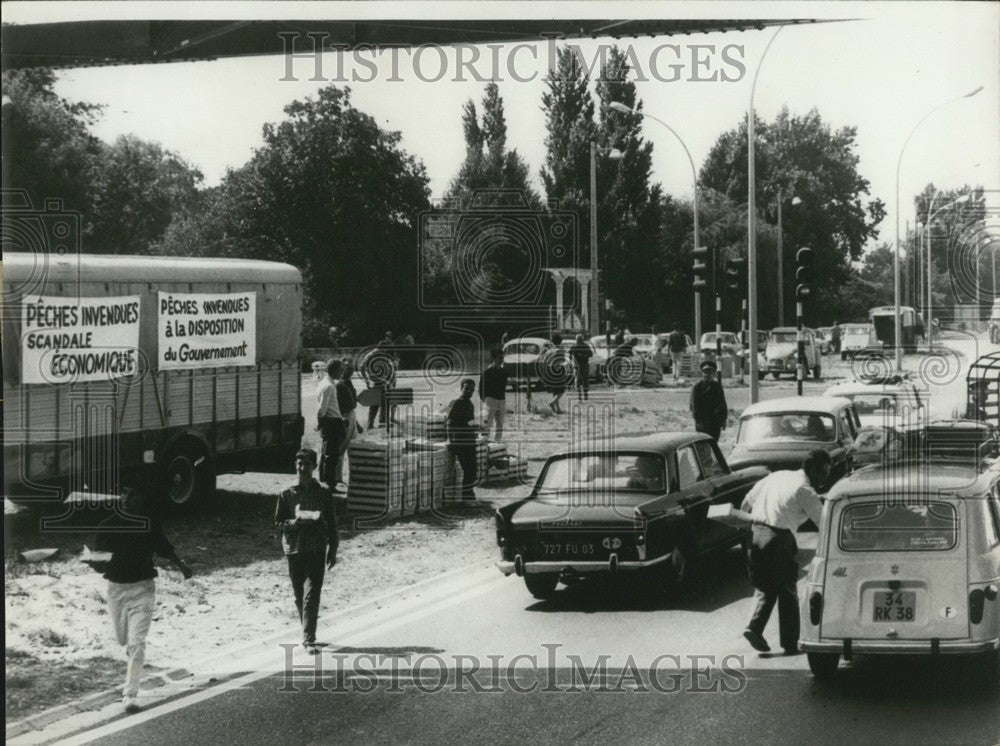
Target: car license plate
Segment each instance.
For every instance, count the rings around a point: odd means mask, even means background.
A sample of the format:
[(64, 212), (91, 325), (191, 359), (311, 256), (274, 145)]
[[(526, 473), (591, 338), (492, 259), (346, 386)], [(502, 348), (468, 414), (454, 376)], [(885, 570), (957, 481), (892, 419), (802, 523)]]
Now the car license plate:
[(911, 622), (915, 620), (916, 608), (916, 593), (912, 591), (877, 591), (875, 595), (873, 606), (873, 622)]
[(568, 542), (554, 542), (542, 541), (540, 544), (541, 559), (550, 558), (584, 557), (591, 558), (595, 555), (595, 549), (594, 544), (590, 543)]

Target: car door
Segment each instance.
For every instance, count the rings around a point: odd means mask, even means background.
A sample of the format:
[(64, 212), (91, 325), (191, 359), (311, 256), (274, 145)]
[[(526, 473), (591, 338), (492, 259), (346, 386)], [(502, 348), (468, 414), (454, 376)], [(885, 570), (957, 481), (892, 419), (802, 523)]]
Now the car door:
[(688, 444), (677, 449), (675, 453), (675, 462), (679, 491), (678, 504), (684, 512), (688, 540), (693, 539), (697, 542), (698, 536), (704, 532), (708, 523), (707, 515), (713, 492), (712, 482), (706, 478), (703, 472), (693, 444)]
[(837, 446), (833, 455), (834, 464), (831, 472), (832, 482), (850, 473), (853, 469), (855, 447), (854, 443), (858, 431), (855, 423), (856, 417), (851, 411), (853, 407), (844, 407), (837, 414)]
[(728, 469), (716, 443), (710, 440), (702, 440), (693, 444), (705, 480), (711, 484), (712, 492), (709, 500), (704, 505), (704, 517), (700, 506), (694, 514), (697, 518), (698, 540), (702, 550), (736, 543), (740, 537), (739, 530), (717, 521), (707, 520), (708, 506), (726, 504), (739, 508), (747, 491), (739, 477), (732, 475)]

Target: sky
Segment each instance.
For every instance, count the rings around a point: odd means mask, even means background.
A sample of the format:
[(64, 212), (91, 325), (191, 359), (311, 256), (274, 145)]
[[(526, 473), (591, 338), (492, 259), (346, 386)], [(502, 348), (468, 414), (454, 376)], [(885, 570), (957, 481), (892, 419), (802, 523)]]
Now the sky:
[[(755, 107), (760, 117), (771, 120), (785, 104), (794, 115), (816, 108), (828, 125), (856, 127), (859, 169), (888, 210), (878, 239), (892, 241), (895, 227), (896, 169), (900, 161), (901, 226), (913, 219), (912, 196), (930, 182), (945, 190), (972, 183), (1000, 191), (1000, 3), (899, 2), (885, 3), (506, 3), (424, 3), (210, 4), (212, 18), (261, 17), (373, 18), (377, 16), (466, 17), (478, 14), (513, 17), (709, 17), (820, 17), (832, 22), (783, 28), (761, 61), (774, 29), (627, 41), (648, 78), (635, 84), (647, 112), (665, 121), (683, 139), (698, 169), (719, 134), (736, 126), (745, 115), (756, 75)], [(261, 143), (261, 125), (283, 119), (282, 107), (331, 83), (311, 81), (313, 61), (295, 61), (288, 81), (284, 56), (200, 62), (76, 69), (59, 72), (58, 92), (69, 99), (101, 103), (107, 107), (94, 132), (106, 141), (128, 132), (163, 144), (203, 172), (206, 186), (217, 184), (227, 169), (242, 166)], [(460, 108), (467, 99), (481, 100), (485, 85), (469, 73), (455, 82), (455, 50), (446, 50), (445, 73), (437, 82), (441, 62), (437, 50), (428, 50), (414, 66), (412, 53), (397, 55), (394, 77), (390, 55), (367, 56), (368, 65), (344, 60), (344, 75), (365, 78), (350, 83), (354, 105), (373, 116), (384, 128), (401, 131), (403, 147), (426, 164), (433, 197), (441, 196), (464, 158)], [(538, 172), (544, 161), (544, 115), (540, 107), (547, 64), (547, 47), (541, 42), (529, 50), (500, 49), (500, 67), (489, 65), (487, 49), (476, 68), (485, 77), (496, 76), (506, 107), (509, 143), (527, 160), (540, 192)], [(42, 3), (3, 3), (5, 22), (131, 17), (198, 17), (207, 7), (189, 3)], [(653, 176), (670, 195), (690, 197), (693, 173), (682, 148), (668, 129), (647, 118), (643, 134), (654, 144)], [(982, 86), (978, 94), (946, 105), (918, 126), (899, 161), (909, 131), (933, 108)], [(589, 61), (612, 39), (576, 43)], [(323, 74), (336, 77), (334, 54), (324, 55)], [(682, 65), (679, 80), (669, 81), (671, 61)], [(723, 47), (745, 67), (745, 73), (723, 57)], [(692, 55), (708, 60), (708, 67), (695, 68)], [(667, 43), (679, 44), (679, 57), (670, 49), (655, 51)], [(513, 59), (514, 73), (530, 82), (512, 79), (507, 63)], [(715, 82), (690, 80), (719, 73)], [(999, 192), (990, 195), (994, 207), (1000, 208)], [(711, 45), (698, 51), (690, 45)]]

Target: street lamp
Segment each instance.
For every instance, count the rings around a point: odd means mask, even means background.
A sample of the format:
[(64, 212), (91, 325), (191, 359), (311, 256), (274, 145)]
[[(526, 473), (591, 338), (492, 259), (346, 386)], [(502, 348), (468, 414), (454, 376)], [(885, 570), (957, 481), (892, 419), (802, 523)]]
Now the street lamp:
[(895, 315), (894, 324), (895, 366), (897, 371), (902, 371), (902, 357), (903, 351), (901, 346), (902, 324), (900, 305), (900, 295), (901, 291), (900, 276), (900, 210), (899, 206), (900, 190), (900, 172), (902, 159), (909, 141), (920, 125), (936, 112), (954, 102), (974, 96), (984, 89), (980, 86), (970, 92), (948, 100), (933, 108), (919, 120), (910, 132), (903, 144), (897, 163), (896, 176), (894, 276), (894, 311)]
[(590, 145), (590, 200), (591, 204), (590, 225), (590, 239), (591, 249), (590, 254), (591, 276), (591, 283), (589, 321), (593, 335), (600, 334), (599, 313), (599, 305), (600, 285), (598, 255), (597, 215), (596, 159), (599, 149), (602, 154), (614, 160), (622, 159), (622, 153), (614, 148), (598, 148), (597, 143), (591, 140)]
[(925, 239), (927, 267), (926, 274), (927, 285), (926, 316), (928, 347), (933, 345), (933, 317), (932, 288), (932, 242), (931, 235), (933, 222), (938, 214), (968, 201), (969, 195), (965, 194), (935, 211), (931, 212), (937, 195), (934, 196), (928, 209), (928, 217), (925, 227)]
[[(784, 326), (784, 304), (783, 281), (783, 242), (782, 209), (783, 201), (782, 192), (779, 188), (777, 195), (777, 226), (778, 230), (777, 241), (777, 274), (778, 280), (777, 287), (778, 321), (777, 326)], [(791, 200), (791, 205), (794, 206), (800, 205), (802, 201), (798, 196), (793, 196)]]
[[(628, 114), (635, 114), (652, 120), (660, 124), (670, 131), (681, 145), (689, 161), (692, 173), (693, 193), (693, 218), (694, 222), (693, 233), (694, 249), (699, 248), (699, 228), (698, 195), (697, 172), (691, 155), (684, 141), (680, 136), (669, 124), (655, 116), (632, 108), (620, 102), (611, 102), (610, 107), (616, 111)], [(701, 313), (700, 293), (696, 292), (695, 313), (695, 334), (694, 338), (700, 344), (702, 320)]]

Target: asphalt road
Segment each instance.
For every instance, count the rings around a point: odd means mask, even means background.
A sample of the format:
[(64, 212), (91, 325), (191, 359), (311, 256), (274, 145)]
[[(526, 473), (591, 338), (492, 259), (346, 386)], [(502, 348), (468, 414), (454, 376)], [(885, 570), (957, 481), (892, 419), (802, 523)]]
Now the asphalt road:
[[(373, 617), (353, 620), (349, 628), (320, 630), (329, 644), (318, 658), (277, 648), (240, 667), (245, 675), (217, 688), (127, 717), (72, 741), (111, 744), (242, 743), (319, 743), (353, 741), (420, 743), (611, 743), (842, 743), (850, 738), (864, 743), (994, 744), (1000, 732), (998, 693), (976, 684), (969, 659), (860, 659), (841, 669), (835, 681), (819, 685), (809, 674), (805, 656), (761, 655), (751, 650), (740, 635), (750, 613), (751, 593), (739, 551), (733, 550), (701, 566), (695, 591), (673, 598), (651, 583), (635, 582), (617, 590), (599, 580), (559, 591), (550, 601), (535, 601), (517, 577), (505, 578), (489, 567), (447, 580), (422, 604), (385, 605)], [(815, 534), (801, 534), (802, 565), (811, 558)], [(766, 635), (777, 644), (776, 614)]]

